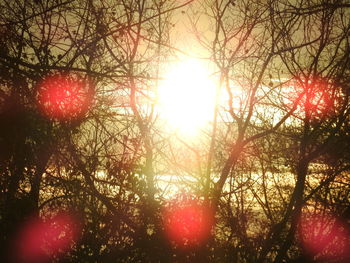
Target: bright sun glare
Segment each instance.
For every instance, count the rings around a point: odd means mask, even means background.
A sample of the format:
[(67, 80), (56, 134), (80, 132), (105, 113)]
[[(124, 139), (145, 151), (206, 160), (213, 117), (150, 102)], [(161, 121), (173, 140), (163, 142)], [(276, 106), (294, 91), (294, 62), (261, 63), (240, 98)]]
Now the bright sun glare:
[(213, 79), (210, 75), (209, 67), (203, 61), (195, 59), (187, 59), (176, 63), (169, 67), (158, 87), (158, 105), (160, 109), (160, 115), (165, 119), (170, 127), (183, 134), (188, 135), (194, 135), (201, 128), (213, 118), (213, 114), (215, 101), (215, 83)]

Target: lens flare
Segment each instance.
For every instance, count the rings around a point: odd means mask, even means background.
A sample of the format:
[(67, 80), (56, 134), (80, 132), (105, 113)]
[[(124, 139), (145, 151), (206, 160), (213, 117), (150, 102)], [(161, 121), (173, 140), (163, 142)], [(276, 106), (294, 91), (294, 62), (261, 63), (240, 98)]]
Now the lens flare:
[(284, 84), (288, 93), (288, 104), (292, 107), (294, 103), (298, 103), (295, 113), (296, 116), (303, 119), (307, 117), (311, 120), (317, 120), (332, 116), (336, 111), (337, 104), (339, 104), (341, 96), (334, 92), (334, 83), (330, 80), (324, 78), (313, 76), (315, 77), (310, 77), (306, 80), (305, 78), (294, 79), (285, 84)]
[(91, 92), (92, 88), (91, 82), (72, 74), (56, 74), (47, 76), (43, 81), (39, 83), (38, 90), (38, 103), (44, 114), (51, 118), (59, 120), (66, 120), (80, 117), (86, 113), (91, 103), (92, 96)]
[(170, 205), (165, 208), (163, 212), (163, 219), (165, 232), (170, 242), (171, 242), (180, 248), (186, 248), (201, 244), (202, 243), (209, 238), (214, 219), (212, 210), (197, 200), (174, 200)]
[(349, 257), (350, 242), (349, 229), (337, 218), (329, 214), (303, 214), (300, 219), (298, 231), (301, 244), (306, 253), (323, 260), (335, 260), (347, 258)]
[(78, 237), (79, 229), (76, 218), (67, 213), (62, 212), (45, 221), (38, 218), (31, 219), (26, 223), (20, 231), (16, 239), (14, 249), (15, 254), (13, 256), (16, 260), (16, 262), (26, 263), (49, 262), (52, 257), (69, 251), (71, 247)]

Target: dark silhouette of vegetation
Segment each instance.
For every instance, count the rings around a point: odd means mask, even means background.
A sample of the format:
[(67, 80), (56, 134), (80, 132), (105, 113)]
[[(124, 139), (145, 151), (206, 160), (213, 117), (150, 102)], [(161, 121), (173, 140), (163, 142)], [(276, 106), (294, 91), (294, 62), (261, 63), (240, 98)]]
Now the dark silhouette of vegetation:
[[(0, 262), (261, 262), (350, 262), (350, 103), (350, 6), (346, 1), (310, 0), (305, 1), (159, 0), (66, 0), (0, 0)], [(194, 40), (204, 55), (201, 59), (211, 62), (213, 75), (217, 78), (216, 103), (212, 120), (196, 139), (188, 139), (164, 129), (161, 114), (157, 109), (157, 87), (168, 61), (176, 60), (180, 54), (190, 56), (189, 49), (176, 46), (178, 23), (186, 24), (188, 37)], [(169, 194), (174, 185), (183, 190)]]

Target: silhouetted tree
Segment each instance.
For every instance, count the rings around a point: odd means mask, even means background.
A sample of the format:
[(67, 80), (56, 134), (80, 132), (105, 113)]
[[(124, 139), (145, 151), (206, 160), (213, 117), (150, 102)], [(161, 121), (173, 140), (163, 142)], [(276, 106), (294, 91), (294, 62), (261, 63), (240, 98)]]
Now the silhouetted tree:
[[(349, 4), (344, 1), (239, 1), (217, 0), (192, 1), (134, 0), (112, 1), (51, 0), (41, 1), (1, 0), (0, 5), (0, 216), (0, 259), (4, 262), (291, 262), (347, 262), (349, 235), (349, 51)], [(214, 114), (211, 122), (196, 139), (184, 139), (175, 132), (166, 132), (156, 107), (157, 87), (168, 60), (189, 52), (178, 47), (174, 40), (174, 19), (183, 19), (196, 43), (202, 48), (206, 61), (211, 62), (217, 82)], [(177, 199), (169, 202), (167, 189), (162, 186), (160, 177), (174, 175), (185, 191), (174, 195)], [(313, 243), (315, 239), (325, 240), (319, 247)]]

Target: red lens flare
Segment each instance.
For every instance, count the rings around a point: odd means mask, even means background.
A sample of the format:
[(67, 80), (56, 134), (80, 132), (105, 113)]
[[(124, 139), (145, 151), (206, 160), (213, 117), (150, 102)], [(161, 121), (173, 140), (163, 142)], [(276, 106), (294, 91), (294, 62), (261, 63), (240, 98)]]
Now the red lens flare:
[(39, 85), (38, 90), (38, 103), (44, 114), (51, 118), (59, 120), (66, 120), (80, 117), (86, 113), (91, 103), (92, 96), (92, 87), (91, 82), (73, 74), (56, 74), (47, 76)]
[(327, 214), (303, 214), (301, 217), (298, 228), (299, 238), (302, 246), (305, 252), (321, 260), (335, 260), (349, 258), (350, 241), (349, 230), (343, 222), (334, 216)]
[(213, 225), (214, 218), (212, 210), (197, 200), (175, 200), (166, 207), (163, 212), (163, 219), (165, 232), (169, 240), (179, 247), (184, 248), (190, 247), (198, 245), (208, 239)]
[(341, 96), (336, 92), (335, 85), (332, 81), (321, 77), (316, 77), (314, 76), (307, 79), (304, 78), (294, 79), (285, 84), (289, 93), (288, 96), (288, 100), (291, 108), (296, 102), (298, 105), (295, 112), (296, 116), (303, 119), (307, 117), (312, 120), (317, 120), (332, 116), (336, 112), (336, 108)]
[(44, 221), (38, 218), (30, 220), (25, 224), (19, 233), (15, 241), (14, 258), (16, 258), (16, 262), (26, 263), (49, 262), (52, 257), (62, 253), (68, 252), (78, 237), (79, 230), (76, 218), (67, 213), (61, 212), (55, 216)]

